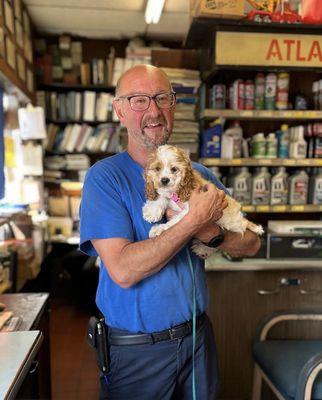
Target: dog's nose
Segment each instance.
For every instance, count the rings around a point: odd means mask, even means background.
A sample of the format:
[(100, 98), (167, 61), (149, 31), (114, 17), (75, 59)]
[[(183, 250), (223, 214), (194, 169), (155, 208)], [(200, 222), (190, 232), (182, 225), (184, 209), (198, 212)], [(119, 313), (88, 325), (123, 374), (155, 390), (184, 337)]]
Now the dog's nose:
[(168, 184), (170, 180), (168, 180), (170, 179), (166, 177), (162, 177), (161, 180), (162, 185), (164, 185), (164, 186)]

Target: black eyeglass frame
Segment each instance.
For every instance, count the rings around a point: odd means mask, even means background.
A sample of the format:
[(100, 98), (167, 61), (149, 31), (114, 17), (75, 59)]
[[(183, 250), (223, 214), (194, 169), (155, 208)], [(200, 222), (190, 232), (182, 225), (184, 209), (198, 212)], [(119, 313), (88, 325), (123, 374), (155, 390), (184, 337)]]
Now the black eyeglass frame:
[[(168, 109), (175, 105), (176, 103), (176, 92), (172, 91), (168, 93), (159, 93), (153, 96), (150, 96), (146, 94), (139, 94), (127, 96), (120, 96), (114, 99), (117, 101), (121, 99), (127, 99), (129, 102), (130, 106), (133, 111), (143, 111), (147, 110), (150, 106), (151, 102), (151, 100), (154, 100), (157, 106), (162, 109)], [(131, 99), (135, 97), (143, 97), (141, 96), (149, 98), (149, 102), (146, 108), (141, 110), (133, 110), (132, 106), (131, 105)], [(168, 107), (164, 107), (160, 106), (156, 100), (157, 96), (163, 95), (165, 94), (174, 96), (173, 97), (173, 104), (172, 104)]]

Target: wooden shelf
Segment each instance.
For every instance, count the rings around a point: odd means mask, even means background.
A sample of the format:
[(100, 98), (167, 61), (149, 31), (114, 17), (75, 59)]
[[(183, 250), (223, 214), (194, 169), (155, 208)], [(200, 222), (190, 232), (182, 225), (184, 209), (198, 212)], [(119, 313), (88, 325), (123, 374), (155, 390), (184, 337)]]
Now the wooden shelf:
[(268, 159), (244, 158), (232, 159), (206, 158), (202, 158), (198, 160), (202, 164), (206, 166), (237, 166), (235, 167), (244, 166), (261, 166), (276, 167), (280, 166), (291, 167), (322, 167), (322, 159), (282, 159), (280, 158)]
[(119, 121), (113, 121), (109, 120), (105, 121), (94, 121), (76, 120), (58, 120), (46, 119), (46, 123), (50, 123), (58, 125), (77, 124), (97, 125), (109, 123), (107, 124), (119, 124)]
[(280, 23), (271, 23), (267, 24), (251, 21), (245, 18), (238, 20), (235, 19), (198, 17), (199, 18), (193, 18), (187, 35), (184, 42), (185, 47), (190, 48), (198, 48), (203, 45), (206, 37), (211, 37), (212, 31), (220, 29), (225, 30), (234, 29), (234, 31), (270, 32), (291, 33), (297, 33), (300, 31), (305, 30), (305, 34), (320, 34), (321, 30), (321, 25), (296, 24)]
[(74, 84), (74, 85), (62, 83), (54, 83), (50, 84), (38, 84), (37, 89), (37, 90), (54, 91), (60, 92), (77, 91), (90, 91), (105, 92), (112, 93), (115, 91), (115, 87), (113, 86), (95, 85), (88, 85)]
[(209, 120), (220, 117), (230, 119), (258, 120), (317, 120), (322, 119), (322, 111), (312, 110), (287, 110), (283, 111), (273, 110), (241, 110), (219, 109), (204, 109), (201, 113), (200, 118), (203, 119)]
[(317, 213), (322, 212), (322, 205), (306, 204), (308, 205), (256, 205), (258, 206), (250, 205), (246, 205), (242, 206), (242, 211), (249, 213)]

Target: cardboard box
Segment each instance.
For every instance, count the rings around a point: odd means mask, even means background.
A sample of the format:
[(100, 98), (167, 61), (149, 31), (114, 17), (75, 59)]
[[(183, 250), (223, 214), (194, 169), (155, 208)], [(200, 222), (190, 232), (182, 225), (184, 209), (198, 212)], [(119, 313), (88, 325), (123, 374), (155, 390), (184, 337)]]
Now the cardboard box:
[(190, 14), (191, 18), (200, 17), (239, 19), (243, 18), (245, 15), (245, 0), (190, 0)]

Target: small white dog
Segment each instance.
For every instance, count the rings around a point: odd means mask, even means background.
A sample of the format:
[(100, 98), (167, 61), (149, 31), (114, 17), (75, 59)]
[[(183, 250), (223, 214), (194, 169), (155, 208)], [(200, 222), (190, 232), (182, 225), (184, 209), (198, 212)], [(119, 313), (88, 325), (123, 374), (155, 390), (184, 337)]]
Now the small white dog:
[[(208, 183), (198, 172), (193, 169), (190, 160), (184, 151), (176, 146), (168, 145), (162, 145), (150, 156), (144, 173), (145, 183), (145, 189), (147, 200), (143, 208), (143, 216), (145, 220), (152, 223), (160, 221), (164, 214), (167, 208), (180, 212), (166, 223), (154, 225), (149, 232), (149, 237), (154, 237), (159, 235), (165, 230), (177, 223), (182, 217), (188, 213), (189, 207), (188, 203), (192, 190)], [(228, 205), (223, 211), (223, 216), (217, 221), (218, 225), (227, 230), (243, 234), (247, 228), (248, 229), (260, 235), (264, 232), (262, 227), (251, 222), (244, 218), (241, 212), (241, 205), (231, 197), (227, 196)], [(207, 258), (216, 251), (216, 249), (208, 247), (198, 240), (194, 238), (192, 249), (199, 256), (203, 258)]]

